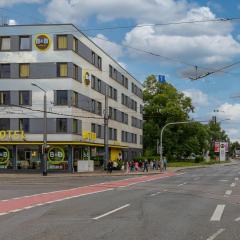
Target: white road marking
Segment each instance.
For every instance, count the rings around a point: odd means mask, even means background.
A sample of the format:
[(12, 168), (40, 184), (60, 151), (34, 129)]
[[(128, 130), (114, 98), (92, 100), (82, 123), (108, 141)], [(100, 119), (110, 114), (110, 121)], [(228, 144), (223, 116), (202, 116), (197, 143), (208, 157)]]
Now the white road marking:
[(101, 215), (94, 218), (92, 219), (97, 220), (104, 217), (116, 212), (121, 210), (130, 206), (130, 204), (125, 204), (127, 205), (124, 205), (120, 207), (110, 211), (106, 213)]
[(196, 181), (200, 179), (200, 178), (201, 177), (197, 177), (193, 179)]
[(225, 207), (225, 205), (221, 204), (217, 205), (217, 206), (210, 220), (211, 221), (220, 221)]
[(237, 177), (235, 177), (235, 181), (238, 181), (240, 179)]
[(150, 195), (151, 196), (156, 196), (160, 194), (162, 192), (157, 192)]
[(222, 182), (226, 182), (230, 180), (223, 179), (218, 181)]
[(225, 195), (231, 195), (232, 194), (232, 190), (227, 190), (225, 193)]
[(236, 186), (236, 183), (233, 183), (229, 186), (234, 187)]
[(187, 184), (187, 182), (185, 182), (183, 183), (176, 186), (182, 186)]
[(219, 235), (226, 230), (222, 228), (218, 230), (218, 231), (208, 238), (206, 239), (209, 240), (213, 240)]

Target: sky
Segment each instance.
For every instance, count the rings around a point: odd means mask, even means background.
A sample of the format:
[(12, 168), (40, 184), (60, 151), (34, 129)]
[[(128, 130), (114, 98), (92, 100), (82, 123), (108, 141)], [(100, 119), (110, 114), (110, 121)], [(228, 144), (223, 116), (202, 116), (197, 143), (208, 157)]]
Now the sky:
[[(217, 115), (217, 119), (222, 122), (222, 126), (233, 141), (240, 140), (240, 87), (239, 70), (240, 64), (223, 71), (192, 82), (188, 77), (196, 70), (194, 66), (198, 66), (197, 75), (240, 61), (240, 20), (230, 21), (164, 25), (152, 25), (159, 24), (232, 18), (240, 18), (240, 1), (236, 0), (135, 0), (0, 0), (0, 16), (8, 20), (10, 24), (59, 23), (73, 23), (99, 45), (141, 82), (143, 82), (149, 74), (165, 75), (167, 82), (171, 83), (180, 91), (191, 98), (196, 109), (192, 117), (197, 120), (209, 120), (213, 115)], [(159, 56), (154, 56), (125, 47), (125, 45), (154, 53)], [(119, 26), (129, 26), (129, 28), (105, 29)], [(148, 26), (140, 27), (135, 26), (140, 24)]]

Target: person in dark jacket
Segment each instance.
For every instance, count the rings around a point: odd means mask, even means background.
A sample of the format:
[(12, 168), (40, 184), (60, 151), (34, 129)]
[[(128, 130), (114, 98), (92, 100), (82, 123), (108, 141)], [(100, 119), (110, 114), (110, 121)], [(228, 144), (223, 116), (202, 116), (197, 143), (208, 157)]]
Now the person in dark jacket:
[(109, 161), (107, 165), (107, 171), (110, 173), (112, 173), (113, 168), (113, 164), (112, 161)]
[(145, 173), (145, 169), (147, 173), (148, 171), (148, 161), (146, 159), (144, 162), (144, 168), (143, 170)]

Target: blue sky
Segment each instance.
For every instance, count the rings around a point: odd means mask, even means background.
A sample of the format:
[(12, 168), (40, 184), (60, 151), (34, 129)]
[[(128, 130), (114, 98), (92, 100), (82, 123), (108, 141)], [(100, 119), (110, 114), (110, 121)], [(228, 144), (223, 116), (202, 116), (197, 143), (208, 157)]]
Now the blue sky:
[[(232, 140), (240, 140), (240, 98), (230, 98), (234, 95), (240, 95), (239, 70), (240, 65), (227, 69), (225, 73), (219, 73), (197, 81), (191, 81), (184, 76), (184, 72), (190, 72), (195, 68), (173, 61), (167, 61), (163, 58), (151, 56), (122, 47), (126, 45), (153, 52), (186, 63), (199, 66), (199, 72), (206, 68), (215, 69), (240, 60), (240, 21), (233, 22), (184, 24), (178, 25), (121, 29), (115, 30), (97, 30), (85, 31), (93, 40), (109, 53), (132, 74), (142, 82), (150, 74), (165, 74), (168, 82), (172, 83), (179, 90), (192, 97), (196, 110), (192, 117), (201, 120), (206, 120), (211, 118), (214, 109), (219, 109), (218, 119), (231, 119), (231, 121), (223, 122), (223, 126)], [(0, 0), (0, 15), (9, 19), (12, 24), (51, 23), (73, 23), (81, 29), (88, 29), (115, 26), (176, 22), (222, 18), (240, 17), (240, 2), (235, 0), (158, 0), (28, 0)]]

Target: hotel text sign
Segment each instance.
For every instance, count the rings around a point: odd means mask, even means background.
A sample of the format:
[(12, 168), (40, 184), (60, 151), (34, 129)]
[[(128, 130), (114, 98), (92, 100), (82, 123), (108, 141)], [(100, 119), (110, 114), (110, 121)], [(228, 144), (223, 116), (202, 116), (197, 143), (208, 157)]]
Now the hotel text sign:
[(24, 131), (12, 130), (0, 130), (0, 140), (23, 140), (25, 139), (25, 135)]
[(83, 131), (83, 139), (86, 140), (96, 140), (96, 133), (87, 131)]

